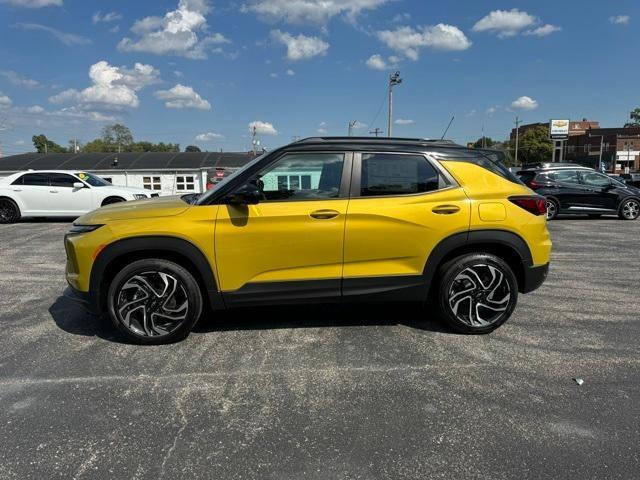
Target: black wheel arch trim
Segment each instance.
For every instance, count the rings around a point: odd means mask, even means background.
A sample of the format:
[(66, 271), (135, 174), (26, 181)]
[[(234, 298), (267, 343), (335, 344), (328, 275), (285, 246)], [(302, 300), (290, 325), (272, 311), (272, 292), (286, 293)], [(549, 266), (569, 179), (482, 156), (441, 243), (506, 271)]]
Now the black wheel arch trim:
[(187, 240), (181, 238), (168, 236), (139, 236), (116, 241), (106, 246), (95, 259), (91, 268), (89, 293), (91, 308), (97, 312), (106, 312), (106, 292), (109, 287), (104, 285), (104, 276), (110, 264), (124, 255), (148, 251), (161, 252), (177, 255), (187, 258), (197, 269), (198, 276), (196, 280), (204, 286), (210, 304), (213, 309), (221, 309), (225, 308), (223, 300), (218, 288), (212, 269), (203, 252), (196, 246)]
[(533, 261), (530, 249), (525, 241), (518, 235), (512, 232), (504, 230), (473, 230), (452, 235), (442, 240), (431, 252), (426, 262), (423, 272), (424, 281), (429, 291), (439, 268), (442, 264), (444, 259), (454, 251), (475, 245), (497, 245), (509, 248), (517, 254), (521, 262), (523, 270), (523, 281), (524, 285), (519, 285), (519, 289), (524, 293), (527, 288), (529, 271), (533, 265)]

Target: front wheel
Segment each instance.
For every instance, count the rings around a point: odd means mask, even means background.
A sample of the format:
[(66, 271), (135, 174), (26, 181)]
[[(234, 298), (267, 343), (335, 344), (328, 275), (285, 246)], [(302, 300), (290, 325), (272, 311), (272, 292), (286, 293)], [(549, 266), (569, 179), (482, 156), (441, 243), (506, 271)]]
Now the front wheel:
[(114, 278), (107, 293), (108, 309), (112, 322), (132, 342), (142, 344), (165, 344), (186, 338), (201, 315), (203, 304), (202, 295), (197, 281), (185, 268), (173, 262), (162, 259), (144, 259), (127, 264)]
[(451, 328), (461, 333), (474, 334), (490, 333), (508, 320), (516, 306), (518, 294), (517, 279), (508, 264), (498, 257), (490, 254), (481, 253), (464, 255), (448, 262), (441, 268), (439, 278), (438, 306), (442, 318)]
[(619, 212), (619, 217), (625, 220), (636, 220), (640, 215), (640, 201), (635, 199), (629, 199), (622, 202)]

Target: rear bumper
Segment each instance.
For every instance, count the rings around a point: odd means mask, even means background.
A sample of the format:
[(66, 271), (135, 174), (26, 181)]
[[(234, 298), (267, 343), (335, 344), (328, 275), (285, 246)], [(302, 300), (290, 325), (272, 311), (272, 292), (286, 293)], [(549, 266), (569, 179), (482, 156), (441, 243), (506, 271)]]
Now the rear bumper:
[(534, 291), (540, 287), (543, 284), (547, 277), (549, 268), (549, 263), (545, 264), (545, 265), (526, 267), (524, 274), (524, 285), (522, 285), (521, 292), (526, 294)]

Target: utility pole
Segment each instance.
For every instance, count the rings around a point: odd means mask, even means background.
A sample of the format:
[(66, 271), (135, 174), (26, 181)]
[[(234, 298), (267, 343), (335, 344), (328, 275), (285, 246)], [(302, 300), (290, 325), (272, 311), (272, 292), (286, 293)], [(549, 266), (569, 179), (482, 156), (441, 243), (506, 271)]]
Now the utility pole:
[(402, 80), (400, 77), (400, 72), (396, 71), (395, 73), (391, 74), (389, 78), (388, 107), (388, 127), (387, 134), (388, 132), (388, 137), (392, 137), (393, 109), (393, 87), (401, 84)]
[(373, 134), (377, 137), (380, 136), (378, 135), (383, 133), (383, 131), (382, 130), (376, 127), (376, 128), (368, 133)]
[(482, 126), (482, 148), (485, 149), (486, 147), (485, 135), (484, 130), (484, 123)]
[(348, 124), (348, 136), (352, 136), (352, 132), (355, 127), (357, 123), (357, 119), (356, 121), (350, 122)]
[(255, 157), (257, 154), (257, 142), (256, 138), (257, 136), (257, 127), (254, 125), (252, 129), (252, 152)]
[(521, 122), (520, 123), (519, 117), (516, 117), (515, 126), (516, 124), (516, 135), (515, 156), (515, 166), (518, 166), (518, 158), (519, 138), (519, 126)]

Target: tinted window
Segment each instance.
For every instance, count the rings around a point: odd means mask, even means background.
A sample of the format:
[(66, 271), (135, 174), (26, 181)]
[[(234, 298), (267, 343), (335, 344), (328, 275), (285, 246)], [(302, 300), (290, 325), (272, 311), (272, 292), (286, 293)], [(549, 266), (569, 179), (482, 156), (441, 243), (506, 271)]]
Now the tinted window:
[(557, 182), (562, 183), (579, 184), (579, 179), (578, 172), (573, 170), (563, 170), (559, 171), (546, 173), (548, 177)]
[(327, 199), (332, 198), (338, 198), (344, 161), (344, 154), (327, 153), (327, 154), (303, 153), (286, 155), (258, 174), (259, 184), (265, 200), (270, 201)]
[(75, 178), (69, 175), (65, 174), (50, 174), (50, 182), (51, 186), (60, 187), (64, 187), (73, 188), (73, 184), (80, 181)]
[(439, 175), (436, 169), (429, 163), (425, 157), (416, 155), (378, 154), (362, 154), (361, 188), (360, 196), (401, 195), (421, 193), (437, 190), (439, 186)]
[(611, 184), (610, 180), (607, 176), (594, 172), (586, 172), (582, 174), (582, 179), (584, 184), (589, 186), (598, 187), (605, 187)]
[(20, 180), (21, 180), (19, 184), (34, 186), (49, 186), (49, 177), (47, 174), (37, 173), (32, 174), (26, 174), (22, 176)]

